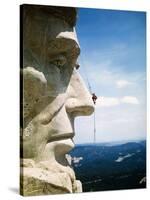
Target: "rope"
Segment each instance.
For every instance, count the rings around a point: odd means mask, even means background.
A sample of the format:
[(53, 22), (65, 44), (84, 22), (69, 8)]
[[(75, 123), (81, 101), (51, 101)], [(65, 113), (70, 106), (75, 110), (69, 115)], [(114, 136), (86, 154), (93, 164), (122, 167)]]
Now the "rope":
[[(87, 83), (88, 89), (91, 95), (93, 95), (93, 93), (91, 85), (88, 78), (86, 67), (84, 64), (82, 57), (81, 58), (80, 56), (81, 60), (85, 74), (86, 81)], [(96, 143), (96, 121), (95, 108), (94, 110), (94, 125), (93, 123), (94, 127), (94, 131), (93, 129), (94, 137), (93, 135), (94, 139), (93, 137), (93, 142)], [(95, 105), (96, 104), (96, 100), (95, 103), (93, 99), (93, 101)]]
[(95, 115), (95, 108), (94, 110), (94, 143), (96, 143), (96, 121), (95, 118), (96, 120)]
[(86, 66), (83, 61), (83, 58), (80, 56), (82, 64), (85, 74), (86, 81), (87, 83), (88, 89), (90, 93), (91, 95), (92, 93), (92, 88), (88, 78), (86, 67)]

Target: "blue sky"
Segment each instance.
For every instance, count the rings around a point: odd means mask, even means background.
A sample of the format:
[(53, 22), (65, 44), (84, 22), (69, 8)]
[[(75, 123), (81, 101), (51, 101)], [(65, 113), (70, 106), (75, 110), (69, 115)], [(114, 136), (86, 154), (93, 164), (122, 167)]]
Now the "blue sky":
[[(81, 48), (81, 55), (79, 59), (80, 65), (80, 72), (86, 83), (87, 81), (87, 76), (92, 88), (98, 97), (96, 108), (96, 130), (97, 128), (96, 139), (97, 142), (106, 142), (128, 140), (144, 139), (146, 135), (146, 54), (145, 49), (146, 41), (146, 14), (143, 12), (123, 11), (82, 8), (78, 10), (78, 19), (76, 28)], [(93, 142), (93, 115), (88, 117), (78, 117), (75, 121), (76, 132), (75, 141), (77, 143)]]

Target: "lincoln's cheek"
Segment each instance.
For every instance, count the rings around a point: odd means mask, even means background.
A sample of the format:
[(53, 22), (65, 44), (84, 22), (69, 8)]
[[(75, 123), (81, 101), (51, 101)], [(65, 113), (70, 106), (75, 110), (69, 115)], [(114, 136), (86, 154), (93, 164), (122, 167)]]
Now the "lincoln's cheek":
[(33, 110), (35, 103), (36, 105), (39, 100), (46, 94), (47, 86), (47, 81), (43, 73), (36, 70), (32, 67), (27, 67), (23, 69), (23, 90), (24, 88), (23, 98), (24, 118), (29, 117), (27, 116), (32, 115), (32, 119), (34, 116)]

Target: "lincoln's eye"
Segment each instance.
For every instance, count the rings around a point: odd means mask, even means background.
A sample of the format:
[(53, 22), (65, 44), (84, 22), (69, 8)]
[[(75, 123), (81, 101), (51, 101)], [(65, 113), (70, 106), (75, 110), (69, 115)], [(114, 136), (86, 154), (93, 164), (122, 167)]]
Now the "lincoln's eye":
[(59, 68), (63, 67), (66, 63), (67, 61), (65, 56), (61, 55), (57, 56), (54, 60), (51, 61), (51, 65), (52, 64), (58, 67)]

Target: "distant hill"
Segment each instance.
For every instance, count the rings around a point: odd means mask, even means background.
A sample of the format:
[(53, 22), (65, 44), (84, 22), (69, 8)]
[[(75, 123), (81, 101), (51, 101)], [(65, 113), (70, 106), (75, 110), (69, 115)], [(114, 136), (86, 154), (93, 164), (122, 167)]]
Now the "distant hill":
[(123, 144), (106, 143), (104, 144), (90, 144), (78, 145), (69, 153), (72, 157), (72, 161), (74, 170), (75, 170), (77, 179), (81, 180), (83, 187), (83, 191), (99, 191), (110, 190), (125, 189), (142, 188), (146, 188), (146, 183), (145, 179), (146, 175), (146, 141), (141, 141), (139, 142), (130, 142)]

